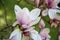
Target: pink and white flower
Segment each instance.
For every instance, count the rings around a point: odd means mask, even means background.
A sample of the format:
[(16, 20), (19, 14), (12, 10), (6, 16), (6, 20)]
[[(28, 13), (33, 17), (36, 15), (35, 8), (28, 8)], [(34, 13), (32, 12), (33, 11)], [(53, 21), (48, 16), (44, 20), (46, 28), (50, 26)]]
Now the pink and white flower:
[(45, 4), (47, 7), (48, 8), (54, 8), (52, 9), (57, 8), (59, 8), (58, 5), (60, 2), (60, 0), (34, 0), (35, 2), (35, 6), (38, 7), (39, 7), (39, 4), (43, 4), (41, 5)]
[[(18, 5), (15, 5), (14, 11), (15, 10), (15, 13), (16, 13), (16, 19), (18, 20), (16, 22), (14, 22), (13, 26), (15, 26), (17, 24), (21, 25), (22, 29), (24, 29), (24, 31), (23, 32), (18, 32), (18, 31), (16, 31), (14, 32), (13, 30), (13, 33), (11, 34), (10, 39), (13, 37), (14, 39), (18, 40), (19, 38), (17, 39), (16, 37), (17, 37), (16, 35), (19, 35), (19, 33), (24, 33), (25, 34), (26, 33), (26, 34), (29, 33), (30, 36), (33, 40), (42, 40), (38, 33), (36, 30), (34, 30), (34, 26), (33, 25), (37, 24), (39, 21), (40, 19), (39, 15), (41, 10), (37, 8), (32, 10), (32, 11), (30, 11), (26, 8), (21, 9)], [(17, 32), (15, 35), (13, 33)], [(15, 37), (13, 37), (14, 35)], [(22, 37), (21, 35), (20, 35)], [(19, 36), (18, 37), (19, 37)], [(21, 39), (21, 38), (20, 39)]]
[[(26, 8), (21, 9), (18, 5), (15, 5), (15, 11), (16, 15), (17, 23), (22, 26), (25, 25), (31, 26), (37, 24), (38, 23), (40, 19), (39, 15), (41, 10), (37, 8), (32, 10), (31, 12)], [(15, 24), (14, 23), (14, 25), (15, 25)]]
[[(51, 23), (53, 23), (51, 24), (51, 27), (55, 27), (56, 28), (58, 23), (59, 23), (59, 20), (60, 20), (60, 15), (59, 15), (60, 14), (60, 10), (57, 9), (49, 9), (48, 14), (51, 20)], [(58, 14), (59, 13), (59, 14)]]
[(50, 40), (51, 36), (49, 35), (50, 31), (50, 29), (48, 28), (43, 28), (45, 29), (41, 30), (40, 34), (42, 38), (42, 40)]

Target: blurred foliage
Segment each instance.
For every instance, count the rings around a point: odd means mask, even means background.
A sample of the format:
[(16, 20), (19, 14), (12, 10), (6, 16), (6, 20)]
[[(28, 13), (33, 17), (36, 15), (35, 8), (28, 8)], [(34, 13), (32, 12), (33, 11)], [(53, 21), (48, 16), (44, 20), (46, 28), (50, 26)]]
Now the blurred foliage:
[[(2, 40), (4, 38), (9, 38), (10, 34), (14, 29), (14, 27), (12, 27), (12, 25), (16, 19), (14, 11), (14, 8), (15, 4), (19, 5), (21, 8), (26, 7), (30, 10), (34, 9), (35, 7), (34, 6), (34, 2), (31, 1), (33, 0), (0, 0), (0, 40)], [(58, 28), (51, 28), (50, 25), (52, 25), (48, 23), (49, 17), (47, 16), (42, 18), (44, 19), (44, 20), (46, 24), (46, 27), (50, 28), (51, 32), (50, 31), (51, 39), (52, 40), (58, 40), (58, 33), (57, 35)], [(38, 25), (38, 24), (34, 26), (36, 26), (35, 28), (38, 32), (39, 30), (39, 29)]]

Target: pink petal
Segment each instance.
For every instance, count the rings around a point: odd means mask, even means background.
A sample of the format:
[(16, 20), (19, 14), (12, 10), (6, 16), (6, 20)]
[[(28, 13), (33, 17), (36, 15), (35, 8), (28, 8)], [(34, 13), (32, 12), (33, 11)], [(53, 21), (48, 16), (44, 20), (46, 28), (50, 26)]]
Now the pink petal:
[(35, 8), (36, 6), (38, 9), (39, 5), (39, 1), (41, 0), (34, 0), (35, 4)]
[(43, 20), (41, 19), (40, 23), (39, 24), (40, 29), (43, 29), (45, 26), (45, 24)]
[(48, 14), (48, 9), (42, 11), (42, 16), (47, 16)]
[(41, 30), (40, 34), (42, 38), (42, 39), (49, 38), (50, 38), (48, 33), (50, 32), (49, 28), (44, 28), (46, 29)]

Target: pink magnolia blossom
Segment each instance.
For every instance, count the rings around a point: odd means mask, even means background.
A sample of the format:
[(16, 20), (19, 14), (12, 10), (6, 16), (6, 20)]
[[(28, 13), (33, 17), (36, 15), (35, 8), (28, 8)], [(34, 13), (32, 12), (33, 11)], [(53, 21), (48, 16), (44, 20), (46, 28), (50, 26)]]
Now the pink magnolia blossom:
[[(17, 23), (22, 26), (28, 26), (26, 25), (30, 26), (29, 25), (31, 26), (34, 25), (38, 23), (40, 19), (40, 17), (38, 17), (40, 13), (40, 9), (37, 8), (32, 10), (31, 12), (26, 8), (21, 9), (18, 5), (15, 5), (15, 11), (16, 15)], [(33, 24), (31, 24), (31, 23), (32, 23)], [(14, 23), (14, 25), (15, 25), (15, 24)]]
[(56, 9), (47, 9), (42, 11), (42, 16), (44, 16), (48, 15), (50, 19), (51, 27), (55, 27), (56, 28), (59, 23), (60, 17), (60, 10)]
[(42, 40), (50, 40), (51, 36), (49, 35), (50, 31), (50, 29), (48, 28), (43, 28), (45, 29), (41, 30), (40, 34), (42, 38)]
[(57, 6), (60, 1), (60, 0), (35, 0), (35, 6), (38, 7), (39, 7), (39, 4), (43, 4), (42, 5), (44, 4), (47, 5), (48, 8), (58, 8), (58, 6)]
[[(24, 30), (31, 27), (32, 26), (38, 23), (40, 19), (40, 17), (38, 17), (40, 13), (40, 9), (37, 8), (32, 10), (31, 12), (26, 8), (21, 9), (18, 5), (15, 5), (15, 10), (17, 22), (20, 26), (21, 24), (22, 29)], [(23, 32), (23, 34), (26, 34), (28, 32)], [(14, 24), (15, 26), (15, 23)]]
[[(22, 9), (18, 5), (15, 5), (15, 9), (14, 9), (16, 14), (16, 19), (18, 20), (16, 22), (14, 22), (13, 26), (15, 26), (17, 24), (21, 25), (22, 29), (24, 29), (22, 32), (21, 31), (19, 32), (19, 30), (18, 31), (15, 31), (15, 30), (11, 34), (11, 35), (9, 39), (11, 39), (11, 40), (18, 40), (18, 39), (21, 40), (21, 38), (19, 39), (19, 37), (23, 37), (21, 36), (22, 34), (21, 33), (23, 33), (25, 35), (25, 34), (29, 34), (30, 36), (33, 40), (42, 40), (38, 33), (36, 30), (34, 30), (34, 26), (33, 25), (37, 24), (39, 21), (40, 20), (39, 14), (40, 14), (40, 9), (37, 8), (32, 10), (31, 12), (27, 8), (24, 8)], [(20, 33), (20, 34), (19, 34)], [(20, 35), (21, 34), (21, 35)], [(18, 38), (17, 38), (18, 37)], [(12, 38), (12, 39), (11, 38)]]
[[(60, 20), (60, 15), (59, 15), (60, 14), (60, 10), (57, 9), (49, 9), (48, 14), (51, 20), (51, 23), (53, 23), (51, 24), (51, 27), (55, 27), (56, 28), (58, 23), (59, 23), (59, 20)], [(58, 14), (59, 13), (59, 14)]]

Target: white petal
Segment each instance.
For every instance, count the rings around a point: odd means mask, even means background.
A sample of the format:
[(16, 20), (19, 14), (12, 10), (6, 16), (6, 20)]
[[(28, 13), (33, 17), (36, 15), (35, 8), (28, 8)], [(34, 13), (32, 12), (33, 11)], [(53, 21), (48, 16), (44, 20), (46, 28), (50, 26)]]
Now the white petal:
[(46, 34), (50, 33), (50, 29), (48, 28), (44, 28), (43, 31), (42, 29), (40, 33), (48, 33)]
[(33, 21), (34, 20), (40, 15), (40, 12), (41, 10), (37, 8), (35, 9), (33, 9), (30, 13), (30, 17)]
[(30, 37), (34, 40), (42, 40), (41, 36), (40, 36), (36, 30), (33, 31), (33, 29), (30, 34)]
[(48, 13), (48, 9), (44, 10), (43, 9), (42, 16), (46, 16)]
[(15, 5), (14, 10), (16, 14), (17, 15), (22, 9), (17, 5)]
[(60, 16), (56, 14), (59, 13), (60, 13), (60, 10), (56, 9), (49, 9), (48, 16), (49, 14), (50, 19), (54, 19), (55, 18), (59, 20), (60, 20)]
[(58, 40), (60, 40), (60, 34), (58, 37)]
[(29, 30), (29, 32), (34, 30), (35, 27), (33, 26), (31, 27), (30, 27), (26, 30), (23, 32), (28, 32)]
[(9, 39), (14, 40), (21, 40), (21, 31), (20, 33), (19, 29), (15, 29), (17, 30), (14, 30), (11, 34)]
[(32, 26), (38, 23), (39, 22), (41, 17), (38, 17), (38, 18), (30, 23), (29, 26)]
[[(56, 19), (60, 20), (60, 14), (56, 14), (55, 17)], [(60, 13), (60, 10), (58, 10), (58, 13)]]
[(29, 15), (29, 11), (28, 8), (23, 8), (23, 12), (28, 15)]
[(35, 2), (35, 6), (38, 7), (39, 5), (40, 0), (34, 0)]
[(49, 9), (48, 14), (50, 18), (50, 19), (54, 19), (56, 14), (57, 10), (53, 9)]
[(18, 23), (18, 21), (15, 21), (12, 26), (16, 26)]
[(45, 39), (48, 40), (50, 40), (50, 38)]

